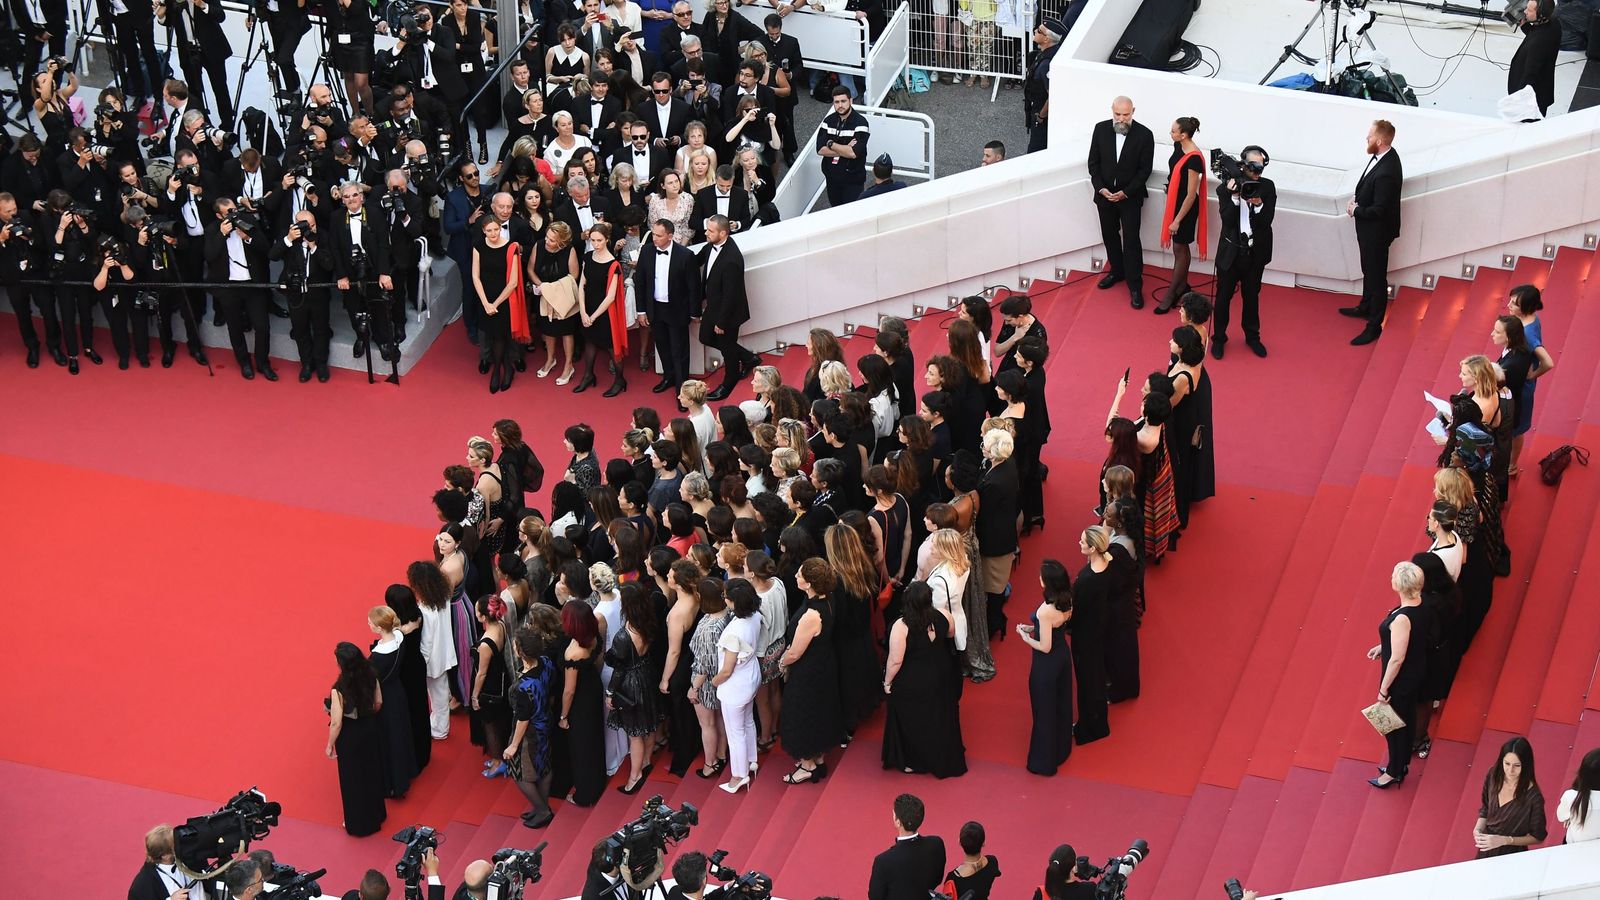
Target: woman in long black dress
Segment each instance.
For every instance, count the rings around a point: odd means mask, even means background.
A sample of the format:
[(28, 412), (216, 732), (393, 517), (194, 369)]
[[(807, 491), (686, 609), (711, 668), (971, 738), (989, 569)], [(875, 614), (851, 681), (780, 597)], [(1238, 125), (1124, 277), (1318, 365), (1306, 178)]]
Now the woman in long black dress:
[(1191, 256), (1191, 246), (1199, 236), (1201, 258), (1206, 254), (1206, 216), (1205, 161), (1193, 138), (1201, 126), (1197, 118), (1180, 116), (1171, 126), (1170, 135), (1174, 148), (1168, 164), (1169, 176), (1160, 242), (1163, 247), (1170, 244), (1174, 257), (1172, 280), (1166, 294), (1154, 311), (1158, 314), (1167, 314), (1190, 289), (1187, 279)]
[(386, 818), (384, 769), (378, 712), (382, 699), (372, 668), (357, 646), (348, 642), (341, 642), (334, 648), (339, 674), (326, 703), (330, 721), (326, 755), (337, 760), (345, 830), (352, 836), (360, 837), (378, 832)]
[[(480, 89), (487, 79), (488, 73), (484, 61), (485, 46), (492, 55), (495, 51), (495, 30), (492, 18), (486, 21), (482, 13), (470, 6), (467, 0), (451, 0), (448, 11), (439, 21), (441, 30), (439, 38), (453, 43), (458, 64), (467, 87), (469, 97)], [(498, 90), (490, 89), (483, 93), (469, 111), (477, 132), (479, 147), (478, 164), (487, 164), (488, 147), (487, 130), (498, 124), (500, 113), (500, 100)]]
[(1554, 19), (1556, 0), (1528, 0), (1523, 10), (1525, 20), (1521, 26), (1524, 38), (1512, 59), (1508, 73), (1508, 94), (1514, 93), (1526, 86), (1532, 85), (1541, 115), (1546, 115), (1555, 101), (1555, 69), (1561, 46), (1561, 25)]
[(1418, 758), (1426, 758), (1431, 752), (1431, 738), (1429, 728), (1435, 703), (1447, 699), (1460, 662), (1460, 650), (1457, 643), (1461, 610), (1461, 594), (1445, 563), (1438, 554), (1430, 550), (1414, 554), (1409, 560), (1423, 572), (1422, 608), (1426, 615), (1427, 631), (1412, 636), (1413, 642), (1425, 642), (1428, 664), (1418, 696), (1419, 701), (1414, 727), (1413, 749)]
[(1368, 660), (1379, 660), (1381, 668), (1377, 699), (1390, 705), (1403, 724), (1385, 736), (1388, 752), (1387, 764), (1379, 769), (1380, 775), (1368, 782), (1376, 788), (1383, 789), (1403, 781), (1407, 773), (1412, 749), (1418, 697), (1424, 682), (1427, 660), (1426, 644), (1427, 614), (1422, 607), (1423, 572), (1409, 561), (1396, 564), (1391, 577), (1391, 587), (1399, 597), (1400, 603), (1387, 614), (1379, 627), (1380, 642), (1367, 652)]
[(608, 691), (612, 703), (607, 723), (626, 732), (629, 738), (630, 774), (628, 782), (618, 788), (621, 793), (632, 794), (640, 790), (652, 766), (647, 763), (650, 748), (647, 743), (665, 719), (666, 709), (658, 690), (659, 668), (651, 659), (651, 651), (660, 636), (660, 629), (650, 595), (639, 582), (631, 582), (620, 586), (624, 626), (613, 638), (605, 660), (614, 668)]
[(625, 391), (627, 386), (620, 360), (627, 350), (625, 287), (622, 264), (611, 252), (611, 227), (605, 223), (596, 223), (588, 233), (590, 252), (583, 262), (581, 283), (582, 305), (580, 316), (584, 336), (583, 373), (573, 393), (581, 393), (596, 384), (595, 369), (596, 357), (603, 351), (606, 355), (614, 380), (603, 396), (612, 397)]
[(959, 717), (960, 676), (953, 647), (950, 618), (932, 605), (932, 591), (925, 582), (914, 582), (906, 588), (902, 601), (903, 615), (890, 629), (888, 662), (883, 686), (888, 698), (882, 754), (883, 766), (911, 773), (929, 773), (941, 778), (963, 775), (967, 770)]
[(572, 786), (571, 801), (577, 805), (586, 807), (595, 804), (603, 794), (607, 780), (604, 713), (604, 692), (601, 680), (600, 622), (588, 602), (570, 602), (562, 607), (561, 618), (564, 631), (569, 641), (562, 658), (563, 686), (558, 727), (566, 733)]
[(512, 296), (517, 284), (508, 278), (511, 263), (523, 249), (509, 238), (509, 234), (494, 217), (484, 217), (481, 235), (473, 241), (473, 285), (477, 295), (474, 299), (482, 307), (491, 363), (490, 393), (510, 388), (515, 368), (510, 364), (509, 348), (512, 337)]
[(693, 655), (690, 642), (700, 617), (698, 585), (705, 573), (690, 559), (679, 559), (672, 564), (668, 579), (672, 600), (667, 613), (665, 638), (666, 656), (658, 687), (661, 695), (660, 702), (667, 708), (672, 751), (669, 769), (676, 776), (684, 776), (702, 748), (699, 718), (688, 695), (693, 678)]
[(847, 744), (858, 726), (870, 716), (882, 700), (880, 666), (872, 635), (872, 610), (881, 586), (876, 565), (868, 555), (857, 532), (847, 525), (832, 525), (823, 535), (828, 561), (837, 577), (834, 589), (830, 591), (833, 649), (837, 661), (842, 733), (836, 737)]
[(1131, 502), (1113, 501), (1106, 506), (1102, 525), (1112, 530), (1109, 571), (1112, 577), (1106, 620), (1105, 668), (1107, 677), (1109, 702), (1114, 703), (1137, 698), (1140, 693), (1140, 663), (1138, 630), (1142, 614), (1142, 569), (1139, 559), (1138, 543), (1124, 523), (1124, 515), (1134, 511)]
[(840, 703), (839, 668), (835, 651), (835, 606), (829, 598), (838, 586), (833, 567), (818, 557), (804, 561), (795, 580), (806, 599), (798, 614), (791, 619), (787, 634), (787, 647), (780, 661), (786, 672), (783, 713), (779, 723), (779, 737), (784, 750), (796, 760), (796, 768), (782, 779), (790, 785), (820, 780), (827, 775), (825, 752), (839, 740), (842, 730)]
[(1072, 655), (1077, 692), (1077, 719), (1073, 734), (1077, 744), (1083, 745), (1108, 736), (1110, 732), (1108, 719), (1105, 656), (1108, 611), (1112, 601), (1113, 577), (1110, 572), (1111, 558), (1109, 553), (1112, 531), (1101, 524), (1087, 529), (1080, 535), (1079, 548), (1087, 560), (1078, 574), (1074, 588), (1073, 613), (1069, 628), (1072, 638)]
[(1197, 329), (1189, 325), (1181, 325), (1173, 331), (1169, 346), (1176, 359), (1168, 374), (1173, 383), (1172, 414), (1166, 431), (1171, 454), (1176, 506), (1180, 530), (1187, 527), (1190, 505), (1215, 493), (1215, 463), (1210, 440), (1211, 401), (1209, 380), (1203, 377), (1204, 344)]
[(381, 693), (387, 700), (378, 711), (385, 791), (386, 797), (403, 798), (417, 772), (414, 751), (408, 692), (402, 682), (405, 637), (399, 630), (400, 620), (388, 606), (376, 606), (368, 612), (369, 627), (376, 636), (370, 651), (369, 660)]
[(507, 604), (497, 595), (490, 594), (479, 598), (475, 605), (475, 614), (482, 633), (474, 649), (477, 662), (470, 704), (473, 718), (480, 724), (485, 752), (489, 755), (483, 776), (491, 779), (507, 773), (507, 768), (502, 757), (511, 732), (511, 715), (508, 697), (509, 679), (504, 657), (507, 634), (503, 621)]
[(1047, 559), (1041, 563), (1040, 572), (1043, 600), (1033, 615), (1032, 624), (1017, 623), (1019, 637), (1033, 650), (1029, 679), (1029, 693), (1032, 712), (1032, 724), (1026, 768), (1034, 774), (1052, 776), (1069, 757), (1072, 749), (1073, 701), (1073, 656), (1067, 637), (1067, 625), (1073, 616), (1073, 597), (1070, 577), (1065, 567), (1057, 560)]
[(404, 584), (392, 584), (385, 590), (385, 605), (394, 612), (398, 620), (397, 631), (402, 635), (403, 641), (399, 662), (399, 679), (406, 696), (404, 706), (410, 722), (410, 739), (417, 773), (426, 767), (431, 758), (432, 741), (427, 688), (427, 664), (422, 652), (422, 612), (410, 587)]
[(560, 338), (566, 361), (563, 371), (556, 381), (558, 385), (566, 385), (575, 373), (574, 346), (579, 321), (576, 308), (563, 312), (553, 308), (543, 293), (546, 283), (554, 283), (571, 276), (570, 286), (575, 290), (580, 271), (579, 256), (570, 227), (565, 222), (555, 221), (548, 226), (544, 241), (527, 264), (535, 291), (541, 295), (538, 330), (543, 337), (547, 360), (537, 374), (541, 378), (547, 378), (556, 365), (556, 340)]
[(1042, 485), (1039, 478), (1041, 442), (1035, 430), (1038, 423), (1031, 407), (1026, 374), (1020, 369), (1014, 368), (1003, 371), (994, 377), (995, 394), (1004, 407), (997, 416), (1011, 422), (1014, 430), (1012, 459), (1016, 462), (1019, 487), (1018, 502), (1024, 524), (1021, 534), (1028, 535), (1043, 516)]

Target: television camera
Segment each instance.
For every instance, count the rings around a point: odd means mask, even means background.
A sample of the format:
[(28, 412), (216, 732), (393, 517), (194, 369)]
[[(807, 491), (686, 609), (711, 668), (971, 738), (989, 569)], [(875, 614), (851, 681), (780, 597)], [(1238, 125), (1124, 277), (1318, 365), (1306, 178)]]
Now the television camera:
[(1087, 856), (1076, 859), (1075, 875), (1080, 881), (1095, 882), (1097, 900), (1122, 900), (1126, 897), (1127, 877), (1149, 854), (1149, 844), (1143, 839), (1135, 839), (1126, 854), (1110, 858), (1102, 867), (1094, 867)]

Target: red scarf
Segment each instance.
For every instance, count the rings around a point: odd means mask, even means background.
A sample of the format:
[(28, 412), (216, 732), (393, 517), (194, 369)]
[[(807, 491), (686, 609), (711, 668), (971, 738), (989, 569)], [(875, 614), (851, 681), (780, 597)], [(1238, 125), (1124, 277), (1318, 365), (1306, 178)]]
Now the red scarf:
[(513, 241), (508, 247), (506, 257), (507, 271), (506, 276), (508, 284), (513, 285), (507, 304), (508, 313), (511, 317), (510, 329), (512, 337), (519, 342), (531, 341), (531, 329), (529, 320), (519, 246)]
[(1197, 231), (1196, 235), (1199, 246), (1198, 254), (1201, 259), (1207, 259), (1207, 203), (1206, 180), (1203, 155), (1198, 149), (1184, 155), (1173, 169), (1170, 175), (1160, 236), (1160, 246), (1167, 247), (1171, 245), (1173, 237), (1169, 229), (1176, 215), (1179, 180), (1186, 177), (1185, 165), (1188, 159), (1192, 157), (1202, 161), (1199, 185), (1196, 191), (1196, 207), (1198, 211)]
[(628, 352), (628, 324), (626, 320), (625, 297), (625, 287), (622, 282), (620, 261), (613, 260), (607, 272), (607, 294), (615, 297), (607, 311), (609, 318), (613, 350), (613, 356), (619, 356)]

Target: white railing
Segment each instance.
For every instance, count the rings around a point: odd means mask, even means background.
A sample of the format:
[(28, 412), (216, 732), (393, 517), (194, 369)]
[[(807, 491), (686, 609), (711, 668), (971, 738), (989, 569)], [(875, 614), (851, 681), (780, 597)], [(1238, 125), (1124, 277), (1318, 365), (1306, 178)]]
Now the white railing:
[[(848, 12), (820, 12), (805, 10), (783, 17), (783, 33), (795, 38), (800, 47), (805, 67), (861, 77), (866, 75), (869, 46), (867, 23)], [(735, 11), (761, 29), (766, 16), (777, 11), (768, 5), (735, 6)], [(709, 5), (708, 0), (689, 0), (697, 23), (702, 20)]]
[(910, 49), (911, 17), (908, 4), (902, 1), (896, 8), (879, 39), (871, 48), (867, 58), (865, 86), (862, 101), (869, 106), (881, 106), (889, 92), (909, 64)]
[[(896, 174), (917, 178), (933, 179), (934, 175), (934, 122), (927, 115), (907, 111), (857, 105), (853, 108), (867, 119), (871, 132), (868, 165), (881, 153), (888, 152), (894, 158)], [(807, 214), (823, 194), (826, 186), (819, 160), (815, 153), (820, 124), (798, 150), (794, 165), (787, 170), (776, 192), (774, 202), (781, 214), (783, 223)]]

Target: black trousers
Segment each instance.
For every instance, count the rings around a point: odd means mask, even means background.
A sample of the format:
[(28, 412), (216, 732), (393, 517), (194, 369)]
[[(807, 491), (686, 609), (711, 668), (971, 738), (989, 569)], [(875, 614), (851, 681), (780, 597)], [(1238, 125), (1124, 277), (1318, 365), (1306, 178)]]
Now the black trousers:
[(181, 68), (192, 95), (197, 93), (203, 102), (202, 75), (210, 78), (213, 101), (204, 106), (214, 114), (210, 118), (211, 124), (225, 128), (231, 128), (234, 118), (230, 86), (224, 58), (210, 56), (196, 46), (192, 48), (178, 47)]
[(680, 385), (689, 378), (689, 339), (687, 323), (670, 323), (662, 316), (651, 314), (651, 332), (655, 342), (656, 349), (662, 362), (663, 376), (674, 384)]
[(385, 301), (381, 299), (381, 293), (375, 284), (369, 284), (362, 290), (355, 289), (340, 291), (342, 302), (352, 327), (359, 336), (363, 331), (357, 324), (356, 315), (363, 311), (369, 314), (369, 332), (367, 336), (369, 343), (382, 346), (393, 342), (392, 314), (388, 307), (395, 305), (393, 300)]
[(45, 29), (51, 36), (47, 42), (41, 42), (28, 35), (22, 38), (25, 49), (23, 54), (25, 78), (31, 80), (32, 76), (43, 69), (43, 61), (49, 56), (65, 56), (68, 24), (65, 18), (58, 20), (48, 18), (50, 11), (44, 11), (47, 17)]
[(862, 172), (844, 168), (839, 174), (833, 174), (833, 171), (840, 171), (830, 163), (824, 169), (827, 195), (830, 207), (842, 206), (859, 198), (864, 189), (864, 177)]
[[(130, 357), (130, 352), (133, 348), (130, 339), (130, 322), (132, 291), (121, 289), (98, 292), (98, 302), (107, 319), (113, 346), (119, 361), (127, 361)], [(144, 360), (148, 358), (148, 340), (138, 348), (138, 358)]]
[(61, 347), (62, 334), (52, 291), (48, 288), (23, 285), (11, 285), (4, 288), (17, 321), (19, 330), (24, 346), (29, 349), (41, 346), (33, 320), (33, 310), (36, 305), (44, 324), (44, 347), (53, 352)]
[(746, 348), (739, 344), (738, 328), (734, 327), (719, 335), (713, 334), (706, 345), (719, 351), (722, 357), (724, 373), (723, 384), (730, 388), (737, 384), (743, 370), (756, 361), (757, 357)]
[(213, 289), (212, 294), (223, 314), (236, 360), (242, 365), (250, 358), (250, 349), (246, 344), (244, 324), (248, 321), (253, 330), (255, 364), (258, 368), (268, 365), (270, 356), (270, 321), (268, 316), (269, 290), (265, 288), (235, 288), (219, 286)]
[(296, 52), (301, 42), (310, 29), (310, 21), (303, 15), (297, 15), (280, 12), (274, 15), (269, 15), (266, 22), (273, 47), (272, 56), (285, 92), (299, 94), (301, 84), (295, 61)]
[(1032, 126), (1029, 130), (1029, 141), (1026, 153), (1032, 153), (1047, 149), (1048, 129), (1047, 122), (1041, 121)]
[(1388, 755), (1385, 771), (1393, 778), (1403, 778), (1407, 773), (1414, 742), (1419, 699), (1416, 693), (1403, 694), (1392, 692), (1389, 703), (1404, 724), (1399, 728), (1385, 735)]
[[(177, 258), (177, 279), (191, 284), (199, 284), (205, 281), (203, 266), (205, 261), (198, 245), (192, 243), (187, 252), (171, 254)], [(207, 292), (202, 287), (181, 288), (187, 295), (189, 310), (197, 322), (203, 321), (207, 307)]]
[(326, 289), (314, 289), (303, 293), (285, 292), (286, 306), (289, 314), (290, 334), (299, 351), (301, 361), (312, 366), (327, 366), (331, 337), (330, 296)]
[(1388, 298), (1387, 270), (1391, 241), (1374, 238), (1363, 238), (1358, 234), (1359, 255), (1363, 278), (1361, 307), (1366, 310), (1368, 326), (1372, 328), (1381, 328), (1385, 317)]
[(89, 287), (69, 285), (55, 285), (54, 296), (62, 328), (62, 337), (66, 354), (71, 358), (80, 354), (80, 341), (82, 350), (93, 350), (94, 321), (93, 310), (97, 300), (96, 293)]
[(418, 307), (417, 298), (419, 271), (417, 267), (409, 267), (397, 266), (392, 275), (394, 285), (393, 300), (389, 305), (391, 329), (397, 343), (405, 339), (407, 317), (410, 310)]
[(154, 19), (145, 19), (130, 12), (113, 17), (116, 42), (122, 65), (123, 89), (131, 110), (136, 111), (144, 99), (159, 98), (167, 73), (164, 59), (157, 52), (154, 35)]
[(1220, 343), (1226, 340), (1231, 317), (1231, 301), (1236, 289), (1242, 294), (1242, 325), (1247, 340), (1258, 340), (1260, 335), (1259, 296), (1265, 265), (1256, 262), (1246, 255), (1239, 254), (1231, 266), (1218, 269), (1215, 282), (1214, 327), (1214, 340)]
[(1095, 204), (1098, 212), (1103, 242), (1107, 256), (1107, 270), (1109, 274), (1126, 279), (1130, 291), (1142, 291), (1142, 248), (1140, 234), (1143, 199), (1130, 198), (1114, 203), (1096, 197)]
[(154, 314), (141, 314), (135, 310), (133, 317), (134, 339), (137, 347), (147, 347), (149, 339), (148, 330), (150, 317), (156, 320), (159, 338), (163, 353), (176, 352), (176, 345), (172, 324), (173, 315), (178, 313), (183, 324), (187, 347), (192, 353), (203, 350), (199, 329), (198, 315), (184, 290), (179, 288), (158, 289), (158, 306)]

